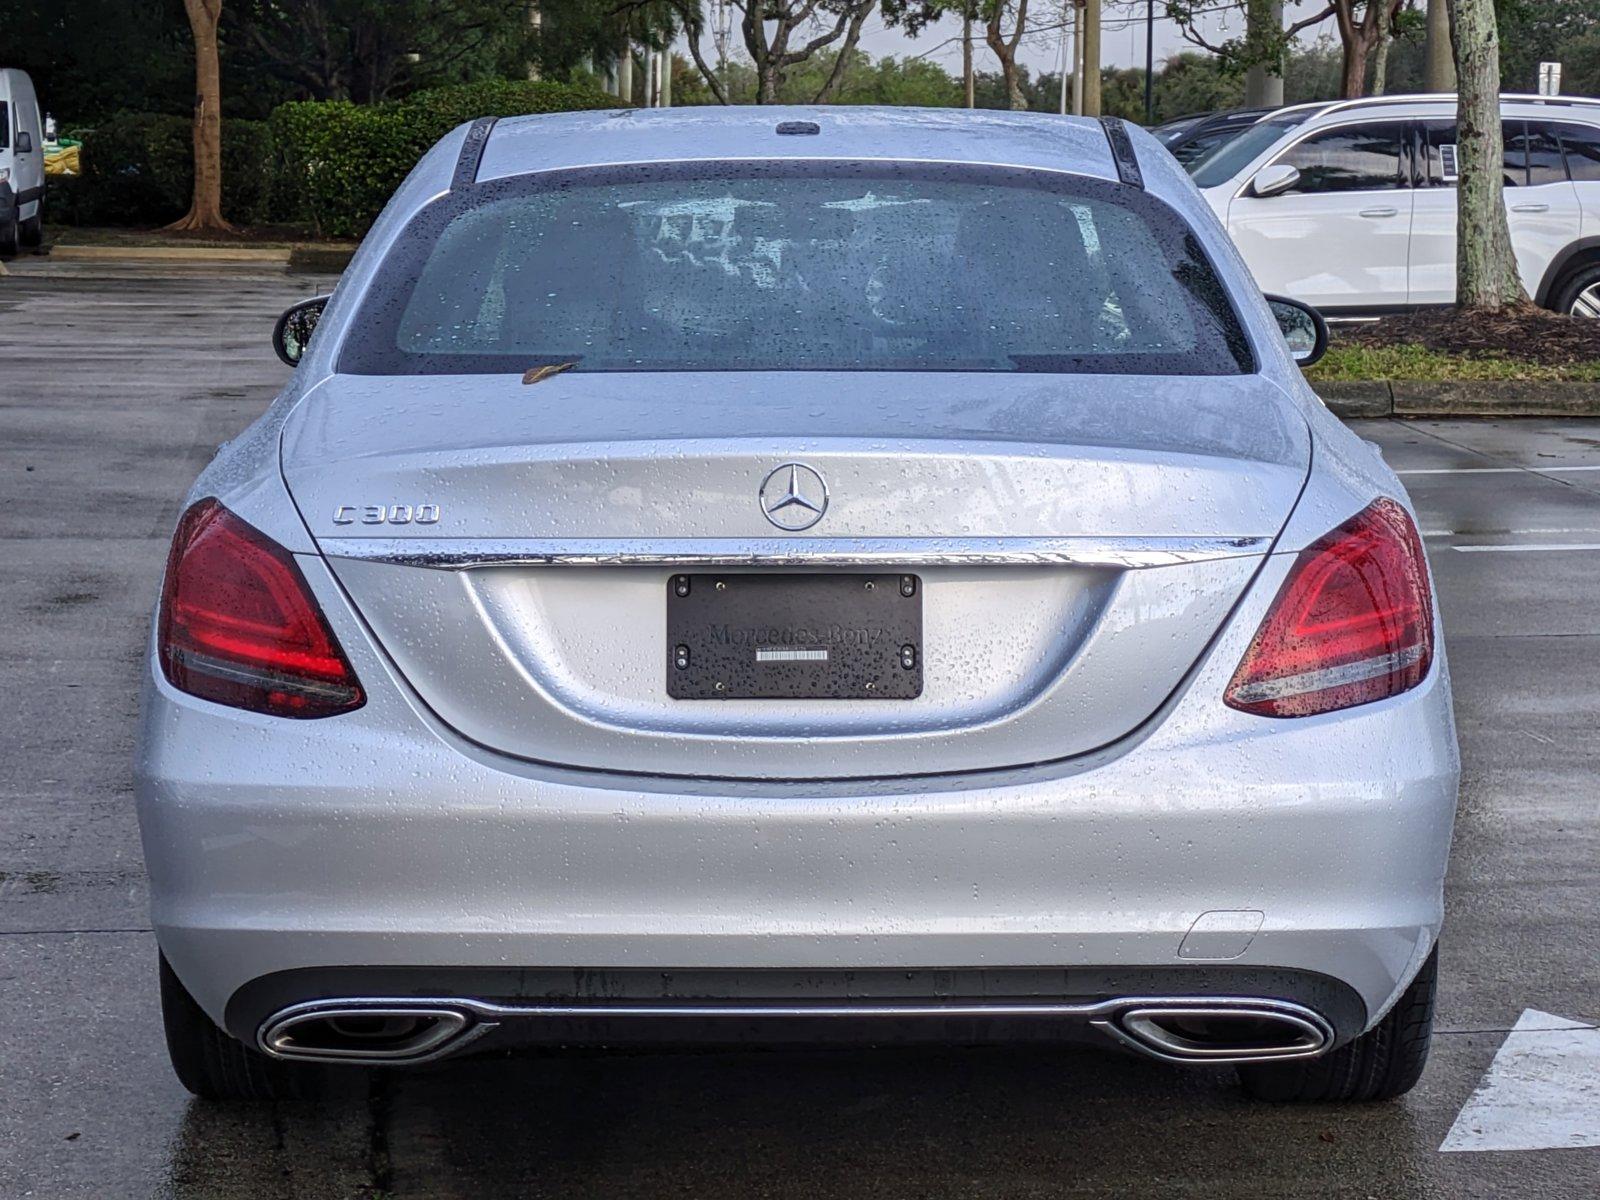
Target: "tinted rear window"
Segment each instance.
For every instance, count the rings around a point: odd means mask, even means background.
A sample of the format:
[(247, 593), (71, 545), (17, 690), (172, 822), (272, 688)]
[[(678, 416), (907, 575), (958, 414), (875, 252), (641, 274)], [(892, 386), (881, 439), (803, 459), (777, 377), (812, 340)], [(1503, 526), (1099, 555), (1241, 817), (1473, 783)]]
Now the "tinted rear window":
[(1566, 161), (1573, 180), (1583, 182), (1600, 181), (1600, 128), (1563, 123), (1557, 127), (1565, 152)]
[(414, 219), (386, 260), (341, 352), (340, 370), (364, 374), (520, 373), (535, 366), (571, 362), (577, 371), (846, 370), (1236, 374), (1253, 368), (1239, 320), (1192, 231), (1171, 209), (1138, 189), (1054, 172), (891, 163), (671, 163), (544, 173), (475, 185), (441, 198)]

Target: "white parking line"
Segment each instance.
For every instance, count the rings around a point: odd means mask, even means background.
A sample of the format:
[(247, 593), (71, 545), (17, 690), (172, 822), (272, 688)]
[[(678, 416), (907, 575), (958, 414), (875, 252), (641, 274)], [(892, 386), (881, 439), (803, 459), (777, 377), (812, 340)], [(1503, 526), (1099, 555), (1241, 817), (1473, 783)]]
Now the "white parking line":
[(1559, 1149), (1600, 1145), (1600, 1027), (1526, 1008), (1498, 1051), (1476, 1090), (1465, 1104), (1439, 1150), (1444, 1151), (1505, 1151)]
[(1486, 545), (1454, 546), (1449, 548), (1464, 553), (1507, 552), (1588, 551), (1600, 551), (1600, 543), (1546, 543), (1538, 544)]
[(1535, 465), (1531, 466), (1439, 468), (1398, 470), (1395, 474), (1403, 476), (1474, 474), (1546, 474), (1600, 471), (1600, 465), (1554, 466)]
[(1422, 530), (1422, 536), (1429, 538), (1484, 536), (1491, 534), (1498, 536), (1520, 536), (1537, 535), (1542, 536), (1580, 534), (1600, 534), (1600, 527), (1535, 527), (1531, 528), (1468, 532), (1443, 529)]

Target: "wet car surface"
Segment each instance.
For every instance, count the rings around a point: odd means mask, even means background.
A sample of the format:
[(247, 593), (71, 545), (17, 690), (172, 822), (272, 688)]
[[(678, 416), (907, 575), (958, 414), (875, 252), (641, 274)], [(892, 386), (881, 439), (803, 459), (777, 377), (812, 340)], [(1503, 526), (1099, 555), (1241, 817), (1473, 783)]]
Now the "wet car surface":
[(21, 262), (0, 289), (11, 345), (0, 364), (0, 458), (7, 486), (0, 515), (0, 590), (11, 633), (0, 653), (11, 702), (1, 727), (0, 948), (0, 1196), (872, 1195), (1591, 1196), (1600, 1185), (1600, 1148), (1441, 1153), (1439, 1148), (1518, 1017), (1528, 1008), (1592, 1025), (1600, 1018), (1600, 812), (1592, 785), (1600, 702), (1592, 666), (1600, 649), (1600, 469), (1600, 432), (1597, 421), (1361, 422), (1415, 498), (1433, 560), (1455, 680), (1465, 777), (1447, 898), (1437, 1045), (1420, 1087), (1399, 1103), (1358, 1108), (1247, 1105), (1227, 1069), (1184, 1072), (1080, 1048), (764, 1051), (494, 1057), (359, 1079), (318, 1105), (233, 1110), (191, 1101), (167, 1069), (153, 987), (155, 952), (131, 800), (130, 757), (150, 604), (181, 494), (199, 468), (262, 409), (285, 378), (264, 337), (283, 305), (327, 289), (328, 280), (226, 270), (128, 271)]

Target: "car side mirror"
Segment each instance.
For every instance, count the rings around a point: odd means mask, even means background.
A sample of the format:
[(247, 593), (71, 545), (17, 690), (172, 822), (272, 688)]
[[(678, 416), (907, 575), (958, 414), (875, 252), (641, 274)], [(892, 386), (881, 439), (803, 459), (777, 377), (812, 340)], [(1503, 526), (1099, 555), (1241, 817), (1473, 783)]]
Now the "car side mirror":
[(15, 152), (21, 154), (30, 153), (34, 150), (30, 131), (24, 130), (18, 130), (16, 136), (16, 143)]
[(322, 313), (331, 297), (324, 295), (300, 302), (290, 307), (278, 318), (272, 334), (273, 347), (280, 360), (291, 366), (297, 366), (303, 356)]
[(1298, 301), (1276, 296), (1267, 296), (1266, 300), (1294, 360), (1304, 369), (1324, 357), (1329, 343), (1329, 329), (1322, 315), (1315, 309)]
[(1295, 186), (1300, 181), (1300, 173), (1297, 168), (1286, 164), (1273, 164), (1263, 168), (1252, 177), (1249, 187), (1249, 193), (1256, 198), (1265, 198), (1283, 193)]

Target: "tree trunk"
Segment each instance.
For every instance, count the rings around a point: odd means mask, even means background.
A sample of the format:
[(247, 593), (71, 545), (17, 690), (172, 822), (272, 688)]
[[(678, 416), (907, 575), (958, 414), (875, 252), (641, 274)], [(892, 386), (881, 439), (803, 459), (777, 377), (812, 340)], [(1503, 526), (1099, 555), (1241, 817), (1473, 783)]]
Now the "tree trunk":
[[(1009, 40), (1002, 35), (1001, 23), (1007, 5), (997, 2), (986, 23), (986, 42), (999, 60), (1009, 108), (1016, 111), (1024, 111), (1028, 108), (1026, 98), (1021, 90), (1016, 61), (1015, 50), (1019, 37), (1015, 36)], [(1020, 35), (1027, 5), (1025, 0), (1018, 13), (1016, 34)]]
[[(1250, 63), (1246, 70), (1244, 103), (1247, 107), (1280, 106), (1284, 103), (1284, 85), (1281, 61), (1274, 63), (1259, 61)], [(1258, 52), (1281, 37), (1283, 28), (1283, 0), (1247, 0), (1246, 15), (1246, 39), (1248, 44)]]
[(1385, 93), (1388, 59), (1393, 38), (1389, 29), (1385, 28), (1380, 31), (1374, 56), (1371, 81), (1368, 95), (1381, 96)]
[(963, 18), (963, 64), (964, 106), (968, 109), (975, 108), (975, 79), (973, 65), (972, 18), (969, 11)]
[(876, 3), (858, 5), (851, 15), (829, 76), (813, 100), (818, 104), (831, 103), (852, 61), (854, 53), (859, 43), (865, 22), (876, 9)]
[(193, 36), (195, 56), (196, 90), (193, 125), (194, 180), (191, 207), (185, 216), (166, 228), (179, 231), (237, 232), (223, 216), (221, 198), (221, 133), (218, 31), (222, 0), (184, 0)]
[(1082, 25), (1084, 73), (1082, 111), (1084, 115), (1096, 117), (1101, 115), (1102, 99), (1101, 76), (1101, 0), (1084, 0)]
[(1429, 92), (1451, 92), (1456, 90), (1456, 76), (1452, 52), (1448, 0), (1427, 0), (1425, 90)]
[(1457, 306), (1465, 309), (1496, 310), (1530, 303), (1520, 281), (1511, 244), (1503, 195), (1503, 141), (1500, 109), (1499, 46), (1494, 0), (1451, 0), (1450, 9), (1455, 66), (1459, 81), (1457, 128), (1458, 157)]
[(1365, 92), (1366, 60), (1371, 45), (1358, 33), (1354, 37), (1344, 41), (1341, 78), (1341, 98), (1348, 99), (1360, 98)]

